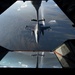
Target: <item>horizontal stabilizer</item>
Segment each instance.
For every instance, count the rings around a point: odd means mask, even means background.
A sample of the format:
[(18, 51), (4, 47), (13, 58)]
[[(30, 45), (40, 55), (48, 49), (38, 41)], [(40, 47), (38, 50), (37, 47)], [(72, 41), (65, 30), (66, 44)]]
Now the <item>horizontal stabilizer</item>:
[[(32, 19), (31, 21), (38, 21), (36, 19)], [(45, 19), (40, 19), (42, 20), (38, 20), (41, 21), (45, 21)]]
[(9, 50), (1, 46), (0, 47), (0, 61), (9, 51)]

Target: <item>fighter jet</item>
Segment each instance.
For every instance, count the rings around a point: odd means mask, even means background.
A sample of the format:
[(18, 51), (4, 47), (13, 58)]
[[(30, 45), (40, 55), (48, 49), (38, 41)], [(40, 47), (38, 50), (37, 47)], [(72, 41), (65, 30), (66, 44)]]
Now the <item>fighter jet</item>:
[[(44, 35), (44, 30), (49, 29), (51, 27), (49, 26), (43, 26), (45, 25), (38, 23), (41, 21), (45, 21), (45, 19), (43, 19), (39, 20), (39, 9), (41, 5), (42, 1), (46, 1), (47, 2), (49, 0), (19, 0), (24, 2), (27, 1), (31, 1), (31, 2), (34, 7), (36, 11), (37, 17), (37, 19), (33, 19), (30, 21), (36, 21), (37, 23), (32, 31), (33, 31), (34, 36), (35, 34), (36, 43), (40, 42), (39, 41), (39, 40), (41, 33)], [(6, 7), (2, 7), (4, 8), (0, 13), (4, 12), (4, 10), (5, 10), (16, 1), (19, 1), (17, 0), (10, 0), (12, 1), (5, 0), (1, 0), (0, 5), (2, 6), (0, 7), (8, 5), (6, 4), (8, 3), (9, 4), (6, 9)], [(28, 28), (28, 26), (27, 26), (24, 28)], [(5, 5), (2, 5), (3, 2)], [(5, 2), (6, 2), (6, 3), (5, 4)]]
[(45, 19), (43, 19), (39, 20), (39, 9), (41, 5), (42, 0), (35, 0), (31, 1), (31, 2), (36, 10), (37, 18), (38, 19), (33, 19), (30, 21), (36, 21), (36, 24), (34, 28), (35, 29), (30, 29), (30, 26), (26, 26), (25, 29), (29, 29), (28, 28), (31, 30), (32, 30), (32, 31), (35, 36), (36, 43), (39, 43), (39, 39), (41, 34), (44, 35), (44, 30), (49, 29), (50, 29), (50, 26), (46, 26), (38, 22), (43, 21), (45, 21)]

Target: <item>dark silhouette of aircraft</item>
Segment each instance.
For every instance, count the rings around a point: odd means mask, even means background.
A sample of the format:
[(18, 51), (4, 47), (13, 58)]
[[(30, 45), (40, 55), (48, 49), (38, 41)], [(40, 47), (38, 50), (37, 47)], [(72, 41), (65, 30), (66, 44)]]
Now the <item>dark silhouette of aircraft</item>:
[[(41, 33), (44, 35), (44, 30), (48, 29), (49, 28), (51, 27), (49, 26), (44, 26), (44, 25), (39, 23), (41, 21), (45, 21), (45, 19), (43, 19), (39, 20), (39, 9), (41, 5), (42, 1), (46, 1), (47, 2), (49, 0), (20, 0), (21, 1), (25, 2), (26, 1), (31, 1), (31, 2), (34, 7), (36, 11), (37, 17), (37, 19), (33, 19), (30, 21), (36, 21), (37, 23), (35, 26), (36, 27), (32, 30), (34, 35), (35, 35), (36, 43), (40, 42), (39, 41), (39, 40)], [(2, 0), (0, 1), (0, 7), (2, 5), (3, 7), (3, 9), (0, 13), (4, 12), (5, 10), (15, 2), (19, 0), (13, 0), (10, 1), (6, 0)], [(2, 3), (4, 3), (6, 5), (1, 4)], [(28, 28), (28, 26), (25, 27)], [(6, 2), (7, 3), (5, 3), (5, 2)], [(0, 10), (1, 10), (1, 9), (0, 8)]]
[[(36, 21), (37, 22), (33, 30), (30, 26), (26, 26), (25, 29), (28, 29), (32, 31), (35, 36), (36, 43), (39, 43), (39, 39), (41, 34), (44, 35), (44, 30), (50, 29), (50, 26), (46, 26), (42, 24), (39, 23), (39, 21), (45, 21), (45, 19), (43, 19), (39, 20), (39, 9), (41, 5), (42, 1), (43, 0), (31, 0), (31, 2), (35, 9), (36, 9), (37, 19), (33, 19), (30, 21)], [(47, 1), (48, 0), (46, 0), (46, 1)]]

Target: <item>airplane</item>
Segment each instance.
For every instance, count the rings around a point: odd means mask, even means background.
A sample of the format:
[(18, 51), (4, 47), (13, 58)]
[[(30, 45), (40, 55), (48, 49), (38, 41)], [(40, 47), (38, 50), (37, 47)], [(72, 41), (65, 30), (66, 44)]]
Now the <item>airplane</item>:
[[(35, 36), (36, 41), (38, 43), (39, 42), (39, 37), (40, 37), (41, 33), (44, 35), (44, 30), (49, 29), (50, 28), (50, 26), (45, 26), (42, 24), (39, 23), (40, 21), (45, 21), (45, 19), (41, 19), (41, 20), (39, 20), (39, 12), (38, 12), (39, 11), (39, 7), (40, 7), (42, 1), (46, 1), (47, 2), (48, 0), (19, 0), (25, 2), (25, 1), (31, 1), (34, 7), (35, 7), (37, 14), (37, 19), (32, 19), (31, 21), (36, 21), (37, 23), (33, 31), (33, 33)], [(11, 1), (8, 1), (8, 0), (2, 0), (1, 2), (3, 3), (3, 2), (6, 2), (7, 1), (7, 2), (9, 5), (7, 6), (7, 8), (5, 8), (6, 10), (10, 5), (12, 5), (14, 2), (18, 1), (18, 0), (11, 0)], [(1, 13), (4, 12), (4, 8), (3, 11), (0, 12)], [(28, 26), (25, 27), (28, 28)], [(9, 3), (8, 2), (9, 2)], [(1, 3), (0, 3), (1, 4)]]
[(36, 21), (37, 22), (33, 30), (31, 27), (32, 26), (26, 26), (25, 29), (28, 29), (32, 31), (35, 36), (36, 43), (38, 44), (39, 43), (39, 39), (41, 34), (44, 35), (44, 30), (51, 29), (50, 26), (46, 26), (38, 22), (43, 21), (45, 21), (45, 19), (43, 19), (39, 20), (39, 10), (42, 0), (37, 1), (39, 0), (34, 0), (36, 1), (31, 1), (36, 10), (37, 15), (37, 19), (33, 19), (30, 21)]

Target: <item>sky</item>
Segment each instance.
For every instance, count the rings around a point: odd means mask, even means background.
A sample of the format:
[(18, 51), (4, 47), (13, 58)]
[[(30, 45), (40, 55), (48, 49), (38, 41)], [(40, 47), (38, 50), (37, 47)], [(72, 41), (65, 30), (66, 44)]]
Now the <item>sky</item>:
[[(26, 1), (25, 3), (22, 1), (18, 1), (16, 2), (11, 6), (4, 12), (0, 15), (0, 46), (2, 46), (8, 49), (13, 50), (34, 50), (34, 51), (38, 50), (47, 51), (47, 50), (51, 52), (49, 54), (49, 52), (47, 53), (41, 52), (45, 54), (45, 57), (39, 57), (39, 67), (41, 68), (43, 67), (48, 68), (52, 67), (53, 68), (57, 68), (61, 67), (58, 61), (55, 57), (52, 51), (53, 51), (57, 48), (63, 43), (67, 40), (70, 39), (74, 39), (75, 37), (75, 30), (72, 26), (73, 23), (69, 20), (69, 19), (62, 11), (53, 0), (48, 0), (50, 1), (46, 2), (43, 1), (39, 10), (39, 13), (40, 19), (43, 18), (45, 18), (45, 20), (44, 24), (51, 27), (51, 29), (50, 31), (46, 30), (44, 36), (42, 35), (41, 34), (39, 44), (36, 44), (34, 35), (31, 34), (31, 31), (25, 30), (25, 26), (27, 25), (31, 26), (35, 26), (36, 22), (32, 22), (31, 19), (35, 19), (36, 17), (36, 13), (35, 9), (31, 3), (30, 1)], [(36, 57), (31, 56), (37, 53), (35, 52), (31, 52), (33, 53), (27, 52), (20, 52), (16, 53), (12, 52), (13, 53), (9, 52), (4, 58), (4, 59), (1, 60), (0, 65), (1, 67), (1, 65), (5, 67), (31, 67), (35, 68), (36, 66), (36, 62), (37, 62), (36, 58), (38, 57), (34, 56)]]
[(62, 11), (53, 0), (49, 0), (48, 2), (43, 1), (41, 4), (39, 11), (40, 20), (41, 18), (45, 18), (45, 23), (44, 21), (45, 25), (52, 27), (50, 31), (46, 30), (44, 36), (42, 35), (41, 34), (39, 44), (36, 44), (34, 35), (31, 34), (31, 31), (25, 30), (25, 26), (27, 25), (31, 26), (35, 26), (36, 22), (32, 22), (31, 19), (35, 19), (36, 17), (36, 11), (32, 4), (31, 5), (31, 1), (25, 1), (27, 2), (19, 1), (15, 2), (12, 6), (9, 7), (5, 12), (0, 15), (0, 36), (1, 34), (0, 39), (0, 45), (8, 49), (13, 50), (47, 50), (52, 51), (54, 50), (64, 42), (69, 39), (74, 39), (75, 37), (75, 30), (72, 26), (73, 23), (69, 20), (69, 19)]

